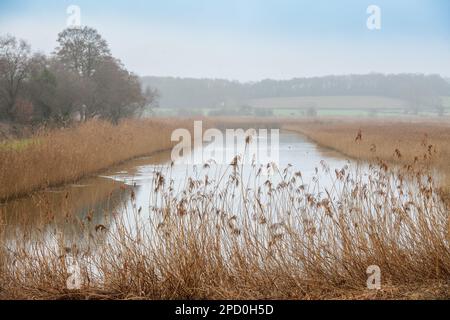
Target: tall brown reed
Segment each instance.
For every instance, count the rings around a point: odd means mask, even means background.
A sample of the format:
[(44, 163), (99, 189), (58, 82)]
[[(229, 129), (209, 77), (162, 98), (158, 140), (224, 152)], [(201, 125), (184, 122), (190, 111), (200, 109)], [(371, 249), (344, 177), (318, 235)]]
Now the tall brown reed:
[(30, 143), (23, 148), (0, 148), (0, 200), (27, 194), (34, 190), (74, 181), (120, 162), (136, 157), (146, 155), (163, 150), (169, 149), (173, 144), (170, 139), (173, 130), (180, 127), (192, 128), (192, 121), (186, 120), (126, 120), (116, 126), (102, 121), (91, 121), (72, 128), (68, 128), (43, 132), (33, 137)]
[[(450, 239), (446, 238), (448, 214), (436, 191), (433, 177), (421, 167), (410, 166), (406, 168), (390, 167), (383, 162), (370, 166), (368, 176), (359, 176), (359, 170), (347, 167), (332, 172), (323, 164), (323, 173), (333, 178), (332, 186), (319, 193), (314, 191), (319, 180), (304, 181), (301, 172), (295, 172), (290, 168), (280, 171), (272, 178), (263, 177), (255, 166), (250, 181), (236, 160), (226, 171), (220, 174), (187, 179), (184, 187), (178, 190), (170, 180), (170, 170), (156, 172), (150, 197), (151, 205), (148, 211), (135, 208), (122, 214), (113, 214), (105, 225), (90, 225), (88, 220), (77, 221), (86, 233), (85, 240), (81, 245), (64, 238), (64, 234), (49, 232), (37, 237), (26, 233), (11, 242), (3, 238), (0, 283), (2, 289), (0, 296), (6, 298), (71, 298), (222, 299), (239, 298), (243, 299), (396, 298), (450, 298)], [(67, 290), (66, 281), (69, 275), (68, 257), (75, 259), (81, 272), (82, 286), (77, 290)], [(381, 268), (382, 290), (366, 289), (367, 269), (371, 264)], [(134, 192), (131, 187), (128, 191), (133, 204)]]
[[(351, 157), (364, 160), (375, 161), (380, 159), (391, 163), (402, 164), (417, 162), (426, 163), (438, 170), (441, 176), (440, 181), (441, 194), (450, 206), (450, 121), (426, 121), (412, 122), (388, 120), (376, 120), (366, 121), (340, 120), (320, 120), (286, 124), (284, 128), (302, 133), (320, 145), (331, 148)], [(359, 130), (363, 136), (360, 142), (355, 144), (355, 139)]]

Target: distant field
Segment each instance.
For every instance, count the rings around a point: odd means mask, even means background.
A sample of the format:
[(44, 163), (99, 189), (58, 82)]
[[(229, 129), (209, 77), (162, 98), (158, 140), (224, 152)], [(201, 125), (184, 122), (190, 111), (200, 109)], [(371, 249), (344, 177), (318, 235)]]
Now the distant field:
[[(362, 109), (344, 109), (332, 108), (328, 109), (317, 110), (317, 116), (345, 116), (360, 117), (367, 116), (372, 112), (366, 109), (360, 110)], [(305, 109), (281, 108), (273, 108), (273, 115), (277, 117), (299, 117), (306, 116)]]
[[(247, 101), (242, 104), (258, 108), (271, 109), (274, 117), (306, 117), (308, 108), (314, 108), (318, 116), (337, 116), (360, 117), (374, 116), (383, 117), (396, 117), (405, 115), (406, 104), (403, 100), (384, 97), (368, 96), (320, 96), (315, 97), (304, 97), (274, 98), (256, 99)], [(193, 116), (208, 116), (211, 111), (218, 110), (213, 108), (184, 109), (172, 108), (159, 108), (154, 110), (153, 114), (162, 117)], [(446, 96), (441, 99), (446, 110), (445, 114), (450, 116), (450, 96)], [(420, 111), (418, 116), (437, 116), (436, 110)]]
[(277, 108), (288, 109), (293, 108), (293, 109), (314, 107), (319, 109), (324, 108), (328, 109), (332, 108), (341, 109), (362, 109), (385, 108), (404, 108), (406, 104), (403, 100), (385, 97), (371, 96), (306, 96), (304, 97), (287, 97), (273, 98), (255, 99), (247, 101), (247, 104), (254, 107), (267, 108)]
[(200, 116), (208, 116), (208, 113), (212, 110), (216, 110), (211, 108), (195, 109), (188, 108), (184, 109), (176, 108), (155, 108), (152, 113), (146, 113), (145, 116), (150, 116), (167, 117)]

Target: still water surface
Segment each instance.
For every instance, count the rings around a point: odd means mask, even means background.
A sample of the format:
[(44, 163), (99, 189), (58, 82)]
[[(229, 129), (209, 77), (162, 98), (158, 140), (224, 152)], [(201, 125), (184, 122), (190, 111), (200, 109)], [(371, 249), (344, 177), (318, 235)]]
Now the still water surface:
[[(126, 214), (126, 210), (131, 207), (131, 188), (134, 194), (133, 206), (139, 208), (145, 213), (152, 204), (150, 195), (152, 191), (155, 172), (171, 165), (170, 152), (164, 152), (152, 156), (136, 159), (110, 169), (100, 175), (79, 181), (78, 183), (38, 192), (28, 197), (19, 199), (0, 205), (0, 210), (8, 226), (7, 231), (13, 238), (15, 231), (27, 228), (46, 232), (45, 222), (50, 220), (56, 224), (63, 223), (67, 224), (67, 217), (76, 217), (75, 222), (71, 222), (73, 228), (65, 231), (76, 236), (77, 232), (76, 220), (81, 222), (87, 218), (95, 225), (104, 224), (109, 214)], [(320, 184), (320, 188), (326, 187), (331, 183), (330, 176), (320, 176), (323, 171), (319, 169), (324, 162), (328, 165), (332, 173), (336, 169), (340, 169), (350, 162), (334, 151), (322, 148), (297, 133), (281, 132), (279, 144), (279, 167), (282, 169), (291, 164), (294, 171), (300, 170), (305, 182), (311, 181), (319, 176)], [(170, 174), (176, 188), (182, 188), (186, 181), (186, 177), (193, 176), (200, 178), (206, 171), (202, 167), (178, 163), (174, 163)], [(208, 175), (219, 175), (226, 169), (227, 165), (214, 165), (207, 169)], [(236, 150), (244, 150), (246, 145), (240, 145)], [(224, 148), (218, 143), (215, 148)], [(49, 227), (48, 232), (53, 232)]]

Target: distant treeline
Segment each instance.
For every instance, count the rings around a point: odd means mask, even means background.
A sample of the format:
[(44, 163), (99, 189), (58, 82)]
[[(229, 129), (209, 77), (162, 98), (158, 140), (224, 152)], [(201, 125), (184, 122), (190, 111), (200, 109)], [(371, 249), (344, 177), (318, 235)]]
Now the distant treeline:
[(159, 107), (178, 108), (217, 108), (229, 106), (238, 106), (244, 104), (247, 100), (264, 98), (283, 97), (316, 96), (381, 96), (401, 99), (406, 101), (409, 106), (414, 109), (438, 108), (440, 104), (440, 97), (450, 95), (450, 82), (437, 75), (409, 74), (395, 74), (389, 75), (373, 73), (365, 75), (354, 75), (330, 76), (307, 78), (297, 78), (290, 80), (265, 80), (257, 82), (242, 83), (235, 81), (216, 79), (202, 79), (159, 77), (141, 77), (144, 86), (150, 86), (157, 89), (160, 95)]

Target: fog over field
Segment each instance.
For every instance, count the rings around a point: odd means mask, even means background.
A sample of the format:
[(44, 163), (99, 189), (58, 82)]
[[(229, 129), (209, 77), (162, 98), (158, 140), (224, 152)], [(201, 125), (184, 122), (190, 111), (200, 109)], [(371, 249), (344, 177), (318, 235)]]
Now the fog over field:
[[(241, 82), (216, 79), (198, 79), (180, 78), (146, 77), (141, 78), (143, 85), (155, 88), (160, 94), (160, 106), (166, 108), (212, 108), (224, 105), (238, 106), (248, 103), (255, 106), (275, 107), (279, 106), (288, 107), (295, 107), (295, 102), (288, 101), (298, 97), (299, 106), (305, 107), (309, 97), (327, 97), (318, 102), (320, 106), (331, 107), (335, 106), (331, 97), (347, 96), (356, 97), (368, 96), (367, 105), (361, 100), (349, 103), (347, 107), (355, 107), (359, 103), (359, 107), (376, 107), (377, 102), (382, 107), (402, 107), (409, 103), (411, 107), (415, 105), (425, 108), (433, 108), (440, 101), (433, 101), (442, 96), (450, 96), (450, 83), (438, 75), (404, 74), (391, 75), (377, 74), (369, 74), (367, 75), (344, 75), (310, 78), (298, 78), (290, 80), (266, 80), (255, 82)], [(336, 98), (337, 106), (344, 107), (346, 103)], [(373, 101), (372, 97), (381, 97)], [(394, 99), (389, 101), (382, 97)], [(292, 98), (282, 100), (277, 98)]]

